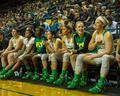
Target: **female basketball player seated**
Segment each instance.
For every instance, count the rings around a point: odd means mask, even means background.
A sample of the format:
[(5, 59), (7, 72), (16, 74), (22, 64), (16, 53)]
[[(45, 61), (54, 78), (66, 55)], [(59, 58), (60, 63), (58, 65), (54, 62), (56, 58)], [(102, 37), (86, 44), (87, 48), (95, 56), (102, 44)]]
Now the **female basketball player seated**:
[[(47, 67), (48, 69), (48, 64), (50, 64), (51, 60), (52, 53), (53, 55), (56, 51), (57, 50), (60, 48), (61, 48), (62, 45), (61, 40), (60, 38), (55, 37), (55, 32), (53, 31), (48, 31), (46, 34), (47, 38), (46, 45), (46, 49), (48, 57), (49, 58), (47, 58), (43, 61), (47, 61), (43, 63), (42, 64), (42, 68), (43, 66), (42, 71), (42, 75), (40, 79), (42, 81), (46, 81), (46, 80), (48, 76), (48, 71)], [(51, 64), (50, 67), (51, 65), (51, 69), (52, 69), (54, 65)]]
[(85, 54), (81, 54), (77, 57), (75, 69), (75, 74), (73, 79), (69, 85), (68, 84), (68, 88), (74, 88), (79, 86), (79, 82), (81, 71), (82, 71), (84, 67), (83, 66), (85, 63), (90, 64), (100, 65), (101, 63), (100, 78), (101, 79), (99, 79), (97, 84), (92, 88), (89, 89), (89, 92), (94, 93), (100, 93), (103, 89), (105, 85), (105, 80), (109, 70), (110, 62), (110, 61), (115, 58), (114, 57), (112, 54), (113, 48), (112, 37), (111, 33), (106, 30), (105, 31), (105, 27), (107, 24), (107, 19), (103, 16), (99, 16), (95, 21), (95, 31), (92, 36), (92, 38), (89, 44), (88, 49), (92, 52)]
[[(26, 74), (22, 77), (22, 79), (26, 79), (31, 78), (34, 80), (38, 80), (39, 78), (39, 69), (40, 69), (38, 64), (43, 63), (41, 64), (46, 64), (46, 60), (47, 56), (46, 52), (45, 39), (46, 38), (42, 37), (42, 32), (44, 31), (42, 27), (41, 28), (37, 28), (36, 31), (35, 35), (36, 35), (34, 42), (34, 52), (32, 53), (30, 53), (24, 56), (24, 63), (27, 70)], [(32, 64), (34, 67), (34, 74), (31, 69), (31, 68)]]
[[(54, 82), (54, 84), (59, 85), (63, 84), (64, 83), (66, 78), (65, 79), (65, 75), (67, 72), (68, 65), (71, 63), (73, 71), (74, 71), (75, 63), (77, 55), (82, 53), (86, 53), (88, 50), (88, 45), (91, 38), (91, 35), (86, 32), (85, 33), (84, 27), (85, 29), (84, 23), (82, 21), (78, 21), (77, 23), (76, 21), (76, 27), (75, 25), (76, 32), (77, 33), (73, 35), (72, 30), (68, 30), (71, 28), (67, 27), (67, 30), (69, 31), (65, 31), (65, 38), (63, 39), (64, 43), (64, 45), (67, 50), (64, 54), (63, 56), (63, 60), (62, 71), (59, 77), (59, 79)], [(85, 77), (85, 72), (83, 72), (82, 77), (81, 83), (82, 82), (86, 82), (86, 77), (85, 79), (86, 75)]]
[(11, 34), (12, 32), (12, 37), (9, 41), (9, 44), (7, 48), (1, 55), (1, 61), (3, 69), (0, 73), (0, 78), (3, 78), (7, 73), (8, 69), (9, 69), (16, 63), (18, 56), (23, 52), (21, 50), (23, 46), (23, 37), (20, 35), (19, 34), (18, 29), (14, 28), (13, 27)]
[[(32, 49), (33, 49), (33, 44), (34, 44), (34, 37), (33, 37), (33, 31), (32, 31), (32, 28), (30, 28), (28, 27), (28, 28), (27, 27), (25, 32), (25, 37), (23, 41), (23, 48), (22, 48), (22, 54), (17, 58), (17, 61), (16, 64), (12, 68), (11, 67), (8, 67), (6, 69), (8, 72), (0, 77), (1, 79), (6, 79), (12, 75), (13, 75), (15, 70), (19, 68), (21, 64), (24, 63), (24, 56), (34, 51)], [(11, 69), (10, 68), (11, 68)], [(9, 70), (9, 71), (8, 70)]]

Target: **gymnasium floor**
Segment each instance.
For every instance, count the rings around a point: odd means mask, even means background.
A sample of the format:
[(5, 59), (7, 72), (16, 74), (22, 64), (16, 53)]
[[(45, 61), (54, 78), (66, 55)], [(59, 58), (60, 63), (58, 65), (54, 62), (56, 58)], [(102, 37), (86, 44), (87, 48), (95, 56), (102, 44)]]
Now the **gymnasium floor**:
[[(49, 85), (48, 85), (36, 83), (28, 81), (24, 82), (23, 82), (19, 80), (6, 80), (4, 81), (0, 80), (0, 96), (120, 96), (119, 94), (120, 94), (119, 92), (115, 94), (109, 92), (109, 94), (107, 93), (106, 95), (102, 94), (98, 95), (91, 94), (86, 91), (74, 90), (70, 90), (63, 88), (60, 87), (60, 88), (52, 86), (51, 88)], [(116, 89), (119, 90), (119, 89), (120, 88)]]
[(23, 82), (13, 81), (9, 80), (3, 81), (0, 80), (0, 96), (104, 96), (102, 95), (94, 95), (89, 93), (77, 91), (70, 90), (58, 88), (45, 86), (44, 85), (40, 85), (28, 83)]

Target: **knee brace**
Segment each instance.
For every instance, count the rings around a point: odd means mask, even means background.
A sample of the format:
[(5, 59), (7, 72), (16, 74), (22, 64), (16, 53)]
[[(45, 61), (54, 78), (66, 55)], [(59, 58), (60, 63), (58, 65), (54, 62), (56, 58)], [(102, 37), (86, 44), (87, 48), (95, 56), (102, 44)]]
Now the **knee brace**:
[(75, 73), (78, 74), (82, 71), (83, 65), (83, 60), (84, 54), (81, 54), (77, 56), (75, 68)]

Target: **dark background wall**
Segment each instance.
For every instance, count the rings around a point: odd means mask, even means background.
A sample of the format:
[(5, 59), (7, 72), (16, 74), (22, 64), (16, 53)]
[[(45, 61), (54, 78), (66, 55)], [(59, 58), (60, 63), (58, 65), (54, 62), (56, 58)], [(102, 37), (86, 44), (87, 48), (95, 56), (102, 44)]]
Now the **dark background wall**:
[(21, 5), (31, 0), (0, 0), (0, 9), (1, 11), (5, 9), (8, 9), (12, 7), (17, 7), (15, 6)]

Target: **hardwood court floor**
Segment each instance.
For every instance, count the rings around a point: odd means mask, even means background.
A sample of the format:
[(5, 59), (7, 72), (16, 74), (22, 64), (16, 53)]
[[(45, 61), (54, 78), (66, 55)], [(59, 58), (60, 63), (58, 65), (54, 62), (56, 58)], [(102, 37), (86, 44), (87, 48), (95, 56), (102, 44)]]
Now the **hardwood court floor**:
[(11, 80), (6, 80), (4, 81), (0, 80), (0, 96), (106, 96), (104, 95), (96, 95), (85, 92), (74, 90), (69, 90), (60, 88), (52, 87), (47, 86), (28, 83), (24, 82), (20, 82)]

